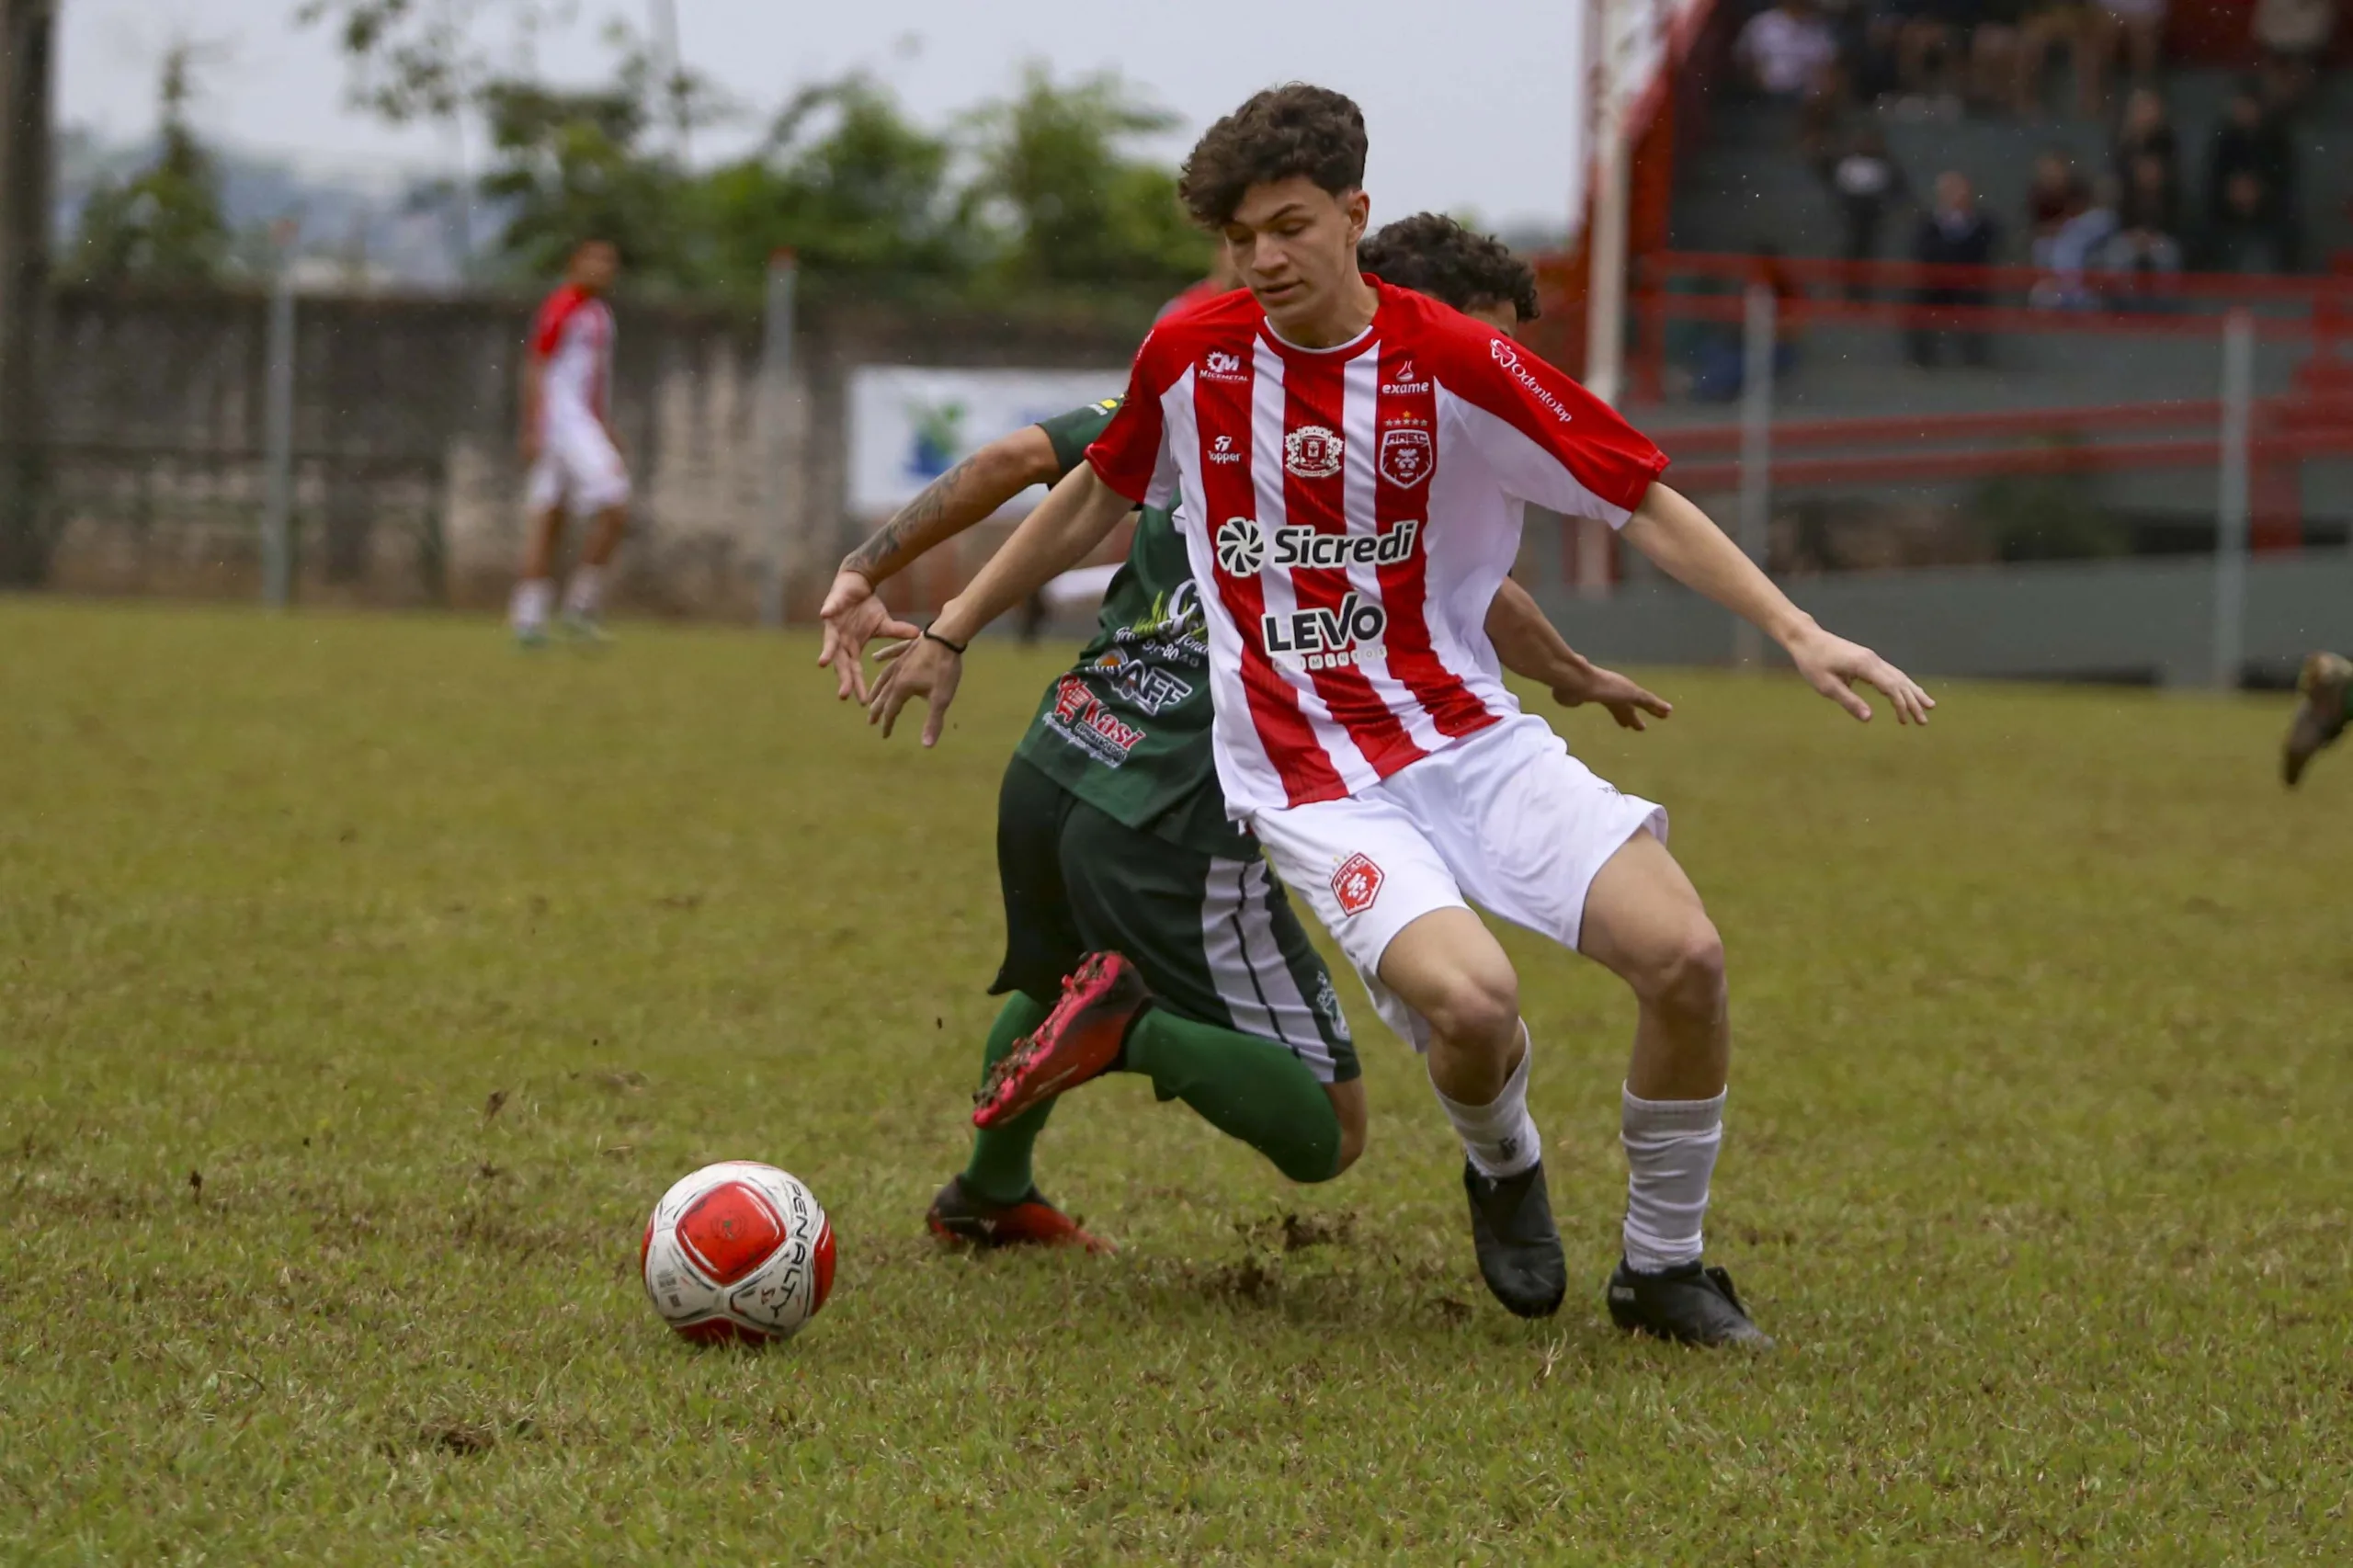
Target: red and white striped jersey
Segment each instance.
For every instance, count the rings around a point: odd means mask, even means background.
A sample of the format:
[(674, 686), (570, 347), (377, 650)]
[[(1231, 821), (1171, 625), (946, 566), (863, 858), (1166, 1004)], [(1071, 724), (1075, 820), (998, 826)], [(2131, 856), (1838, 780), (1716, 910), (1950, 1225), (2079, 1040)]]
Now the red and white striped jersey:
[(1152, 506), (1177, 506), (1209, 624), (1219, 777), (1233, 815), (1344, 797), (1517, 711), (1483, 630), (1488, 608), (1518, 551), (1523, 501), (1620, 528), (1667, 461), (1661, 451), (1570, 378), (1495, 332), (1427, 297), (1376, 282), (1381, 301), (1372, 324), (1352, 343), (1323, 351), (1282, 342), (1246, 291), (1216, 297), (1164, 319), (1138, 351), (1123, 407), (1086, 455), (1101, 479), (1124, 496)]
[(541, 408), (543, 422), (575, 416), (601, 417), (606, 408), (614, 333), (613, 316), (603, 300), (568, 283), (548, 296), (535, 320), (530, 345), (531, 356), (542, 365)]

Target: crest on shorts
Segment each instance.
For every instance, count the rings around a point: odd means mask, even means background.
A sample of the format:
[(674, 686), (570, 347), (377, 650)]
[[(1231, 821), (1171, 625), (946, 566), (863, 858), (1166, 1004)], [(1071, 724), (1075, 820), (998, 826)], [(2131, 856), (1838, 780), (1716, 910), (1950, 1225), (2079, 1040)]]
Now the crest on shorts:
[(1341, 468), (1344, 445), (1342, 437), (1328, 428), (1318, 426), (1306, 426), (1289, 432), (1285, 437), (1285, 469), (1293, 476), (1309, 479), (1326, 478), (1337, 473)]
[(1356, 853), (1349, 856), (1334, 872), (1331, 884), (1336, 900), (1345, 915), (1356, 915), (1371, 907), (1376, 901), (1384, 881), (1383, 873), (1370, 858), (1362, 853)]
[(1392, 428), (1383, 433), (1378, 459), (1379, 472), (1393, 484), (1405, 488), (1415, 487), (1427, 480), (1432, 470), (1434, 446), (1430, 430), (1420, 428)]

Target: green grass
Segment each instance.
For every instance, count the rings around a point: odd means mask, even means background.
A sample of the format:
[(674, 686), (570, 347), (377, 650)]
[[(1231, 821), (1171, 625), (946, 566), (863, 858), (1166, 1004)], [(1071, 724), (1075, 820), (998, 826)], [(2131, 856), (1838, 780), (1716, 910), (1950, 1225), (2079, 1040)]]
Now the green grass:
[[(1539, 1054), (1534, 1094), (1579, 1288), (1552, 1323), (1522, 1324), (1484, 1297), (1469, 1254), (1451, 1140), (1410, 1057), (1355, 999), (1374, 1108), (1371, 1152), (1338, 1183), (1301, 1190), (1130, 1080), (1074, 1095), (1040, 1147), (1047, 1190), (1124, 1244), (1117, 1258), (936, 1256), (918, 1222), (931, 1189), (958, 1165), (999, 929), (990, 825), (1002, 759), (1057, 655), (981, 650), (944, 748), (878, 744), (820, 685), (812, 642), (631, 627), (609, 657), (515, 654), (487, 624), (103, 608), (10, 601), (0, 622), (0, 1562), (2229, 1562), (2353, 1561), (2353, 756), (2326, 758), (2296, 796), (2272, 778), (2281, 702), (1957, 687), (1927, 733), (1855, 726), (1790, 683), (1662, 673), (1678, 715), (1647, 737), (1561, 721), (1598, 769), (1677, 812), (1676, 845), (1728, 936), (1739, 1043), (1711, 1244), (1783, 1351), (1735, 1360), (1620, 1341), (1600, 1310), (1621, 1194), (1615, 1097), (1631, 1006), (1598, 971), (1515, 937)], [(642, 1215), (676, 1175), (731, 1155), (772, 1160), (812, 1182), (841, 1236), (835, 1297), (801, 1339), (766, 1354), (697, 1353), (662, 1331), (634, 1278)], [(1296, 1211), (1338, 1239), (1287, 1252), (1282, 1218)]]

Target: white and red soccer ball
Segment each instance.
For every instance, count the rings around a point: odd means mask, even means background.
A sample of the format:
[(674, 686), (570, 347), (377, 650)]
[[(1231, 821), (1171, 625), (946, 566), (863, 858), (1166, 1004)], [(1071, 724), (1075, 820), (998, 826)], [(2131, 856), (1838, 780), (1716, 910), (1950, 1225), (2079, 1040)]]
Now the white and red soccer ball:
[(641, 1251), (644, 1285), (656, 1312), (681, 1335), (699, 1344), (760, 1343), (789, 1338), (822, 1308), (831, 1289), (835, 1266), (835, 1242), (829, 1221), (808, 1187), (779, 1168), (746, 1160), (709, 1165), (677, 1182), (660, 1199), (649, 1219)]

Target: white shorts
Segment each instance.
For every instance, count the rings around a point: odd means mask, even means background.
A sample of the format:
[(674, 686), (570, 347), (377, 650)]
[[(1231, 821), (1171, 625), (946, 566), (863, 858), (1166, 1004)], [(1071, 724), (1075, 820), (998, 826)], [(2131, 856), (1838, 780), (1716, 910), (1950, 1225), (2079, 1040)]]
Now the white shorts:
[(563, 506), (574, 515), (592, 515), (628, 504), (631, 485), (624, 464), (603, 427), (592, 415), (549, 412), (540, 455), (529, 472), (526, 506), (535, 514)]
[(1597, 871), (1637, 831), (1666, 840), (1667, 813), (1654, 802), (1622, 794), (1577, 761), (1541, 719), (1522, 713), (1423, 759), (1350, 798), (1253, 813), (1250, 824), (1285, 884), (1306, 901), (1359, 974), (1381, 1018), (1419, 1051), (1429, 1043), (1427, 1024), (1381, 984), (1378, 967), (1389, 943), (1404, 926), (1426, 914), (1469, 904), (1575, 949), (1586, 897)]

